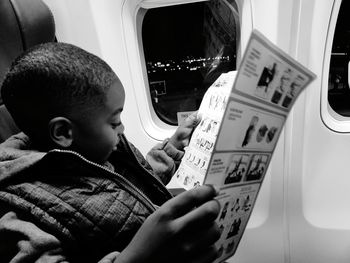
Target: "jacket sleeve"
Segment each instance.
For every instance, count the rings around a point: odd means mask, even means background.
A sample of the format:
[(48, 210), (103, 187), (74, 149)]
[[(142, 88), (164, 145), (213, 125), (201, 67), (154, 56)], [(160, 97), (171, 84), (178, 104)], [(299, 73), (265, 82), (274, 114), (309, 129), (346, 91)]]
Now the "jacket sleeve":
[[(23, 263), (27, 262), (64, 263), (74, 263), (69, 261), (62, 250), (60, 241), (52, 235), (42, 230), (32, 223), (27, 221), (22, 220), (17, 217), (16, 213), (12, 212), (8, 212), (0, 218), (0, 262)], [(115, 251), (104, 256), (98, 263), (114, 263), (120, 252)]]
[(0, 262), (7, 262), (16, 263), (29, 262), (68, 263), (68, 262), (63, 254), (60, 241), (55, 237), (45, 232), (30, 222), (19, 219), (14, 212), (9, 212), (0, 217)]

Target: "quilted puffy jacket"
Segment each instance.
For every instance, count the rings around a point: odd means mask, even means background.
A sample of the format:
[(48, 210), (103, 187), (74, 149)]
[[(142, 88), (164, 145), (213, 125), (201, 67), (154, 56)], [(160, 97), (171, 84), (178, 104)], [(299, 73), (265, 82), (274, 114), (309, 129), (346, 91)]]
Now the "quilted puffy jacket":
[[(146, 218), (160, 205), (172, 197), (163, 184), (152, 173), (152, 169), (136, 148), (123, 137), (117, 151), (110, 156), (109, 161), (115, 168), (114, 172), (98, 164), (89, 161), (77, 153), (63, 150), (54, 150), (45, 154), (7, 147), (0, 149), (0, 218), (6, 221), (0, 222), (0, 262), (10, 262), (14, 246), (11, 242), (17, 242), (17, 248), (20, 244), (15, 234), (11, 236), (11, 232), (17, 228), (4, 219), (12, 218), (32, 224), (48, 236), (37, 242), (32, 242), (30, 248), (36, 253), (40, 253), (40, 249), (46, 249), (46, 239), (54, 238), (52, 247), (64, 255), (64, 259), (50, 262), (96, 262), (108, 253), (115, 251), (121, 251), (129, 242)], [(36, 239), (35, 234), (29, 232), (27, 240)]]

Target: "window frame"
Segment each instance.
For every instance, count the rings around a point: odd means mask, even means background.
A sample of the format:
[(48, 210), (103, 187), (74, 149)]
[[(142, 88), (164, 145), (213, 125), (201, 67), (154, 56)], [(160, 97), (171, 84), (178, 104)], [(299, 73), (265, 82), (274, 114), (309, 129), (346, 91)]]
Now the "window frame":
[[(147, 135), (156, 140), (161, 140), (172, 135), (177, 127), (166, 123), (158, 117), (152, 104), (145, 59), (142, 40), (142, 23), (144, 16), (148, 9), (162, 7), (208, 1), (209, 0), (141, 0), (131, 1), (125, 0), (123, 4), (122, 13), (122, 19), (126, 52), (129, 62), (129, 70), (131, 74), (132, 84), (134, 91), (135, 99), (138, 109), (139, 118), (144, 131)], [(242, 33), (243, 32), (242, 25), (243, 16), (247, 18), (248, 23), (244, 24), (249, 27), (245, 32), (251, 32), (252, 27), (250, 1), (235, 0), (238, 7), (240, 38), (240, 43), (237, 48), (237, 65), (240, 61), (242, 46), (242, 40), (248, 39), (249, 35), (243, 38)], [(243, 7), (245, 7), (245, 13), (243, 13)]]
[(335, 132), (344, 133), (350, 132), (350, 117), (346, 117), (341, 115), (331, 108), (328, 99), (329, 80), (330, 66), (330, 62), (332, 54), (332, 49), (335, 31), (342, 0), (334, 0), (329, 23), (326, 40), (324, 55), (324, 60), (322, 73), (321, 88), (321, 117), (325, 125), (331, 130)]

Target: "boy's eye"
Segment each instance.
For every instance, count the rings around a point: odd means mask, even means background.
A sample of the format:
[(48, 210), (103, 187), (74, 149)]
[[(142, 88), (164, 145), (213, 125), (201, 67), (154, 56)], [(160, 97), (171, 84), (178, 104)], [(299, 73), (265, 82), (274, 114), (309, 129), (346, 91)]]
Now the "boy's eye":
[(111, 123), (111, 127), (114, 129), (121, 125), (121, 122), (116, 122), (118, 123)]

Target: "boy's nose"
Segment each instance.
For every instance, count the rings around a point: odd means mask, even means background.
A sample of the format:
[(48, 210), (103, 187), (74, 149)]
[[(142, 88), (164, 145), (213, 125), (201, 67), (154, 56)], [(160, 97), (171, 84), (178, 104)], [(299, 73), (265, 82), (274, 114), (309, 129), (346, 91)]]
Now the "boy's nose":
[(122, 123), (118, 128), (117, 133), (118, 131), (118, 135), (119, 135), (124, 133), (124, 126)]

